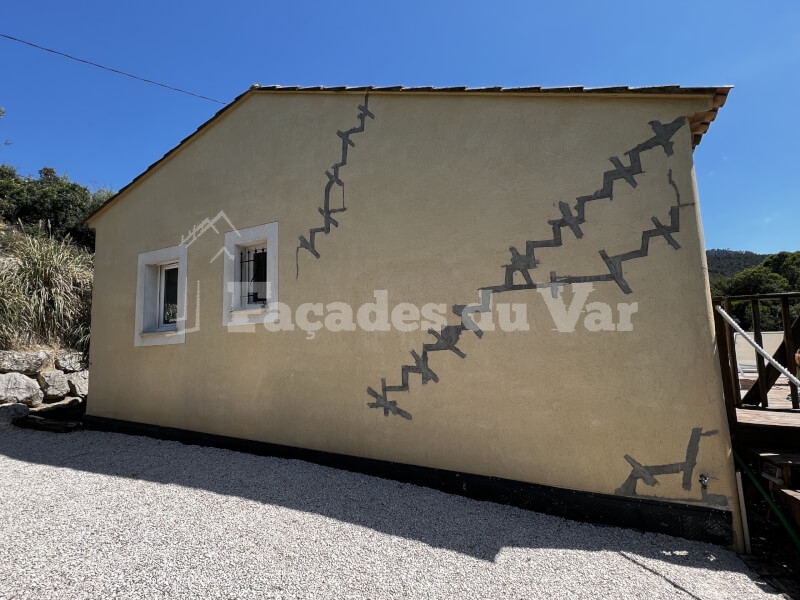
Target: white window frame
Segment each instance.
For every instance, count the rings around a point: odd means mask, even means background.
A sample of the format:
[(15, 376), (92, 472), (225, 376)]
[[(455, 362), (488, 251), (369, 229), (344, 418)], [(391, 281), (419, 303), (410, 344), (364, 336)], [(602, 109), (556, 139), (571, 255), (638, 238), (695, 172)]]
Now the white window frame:
[[(134, 346), (144, 346), (185, 343), (187, 263), (187, 247), (182, 245), (138, 254)], [(164, 278), (166, 269), (178, 267), (178, 302), (176, 323), (166, 325), (163, 321), (163, 308)]]
[[(278, 221), (247, 228), (226, 232), (223, 275), (223, 301), (222, 322), (225, 327), (259, 324), (278, 321), (278, 311), (269, 311), (270, 307), (279, 301), (278, 252)], [(255, 247), (266, 247), (267, 257), (267, 306), (257, 304), (241, 305), (241, 279), (240, 252)]]

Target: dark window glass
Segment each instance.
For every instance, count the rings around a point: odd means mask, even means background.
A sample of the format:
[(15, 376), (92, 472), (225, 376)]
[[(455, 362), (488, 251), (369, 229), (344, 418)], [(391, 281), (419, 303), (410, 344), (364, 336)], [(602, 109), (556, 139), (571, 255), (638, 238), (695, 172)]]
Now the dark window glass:
[(178, 281), (178, 267), (173, 268), (164, 269), (163, 310), (163, 324), (175, 324), (177, 320)]
[(252, 303), (264, 303), (267, 299), (267, 254), (265, 249), (260, 252), (256, 251), (253, 257)]

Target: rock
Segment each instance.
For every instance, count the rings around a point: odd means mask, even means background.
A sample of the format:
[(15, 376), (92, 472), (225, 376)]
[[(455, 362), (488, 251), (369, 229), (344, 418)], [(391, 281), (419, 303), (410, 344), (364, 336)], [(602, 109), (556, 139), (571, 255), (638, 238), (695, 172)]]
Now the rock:
[(35, 375), (48, 365), (51, 359), (51, 353), (44, 351), (0, 351), (0, 373), (14, 372)]
[(24, 404), (18, 403), (8, 403), (6, 404), (0, 404), (0, 429), (1, 429), (10, 424), (13, 419), (26, 416), (29, 412), (29, 407)]
[(56, 400), (62, 398), (70, 393), (70, 389), (67, 378), (62, 371), (56, 370), (51, 371), (45, 371), (39, 374), (37, 378), (44, 395), (44, 400)]
[(68, 373), (80, 371), (85, 369), (86, 365), (84, 362), (82, 353), (75, 352), (58, 357), (55, 360), (55, 367), (60, 370)]
[(37, 415), (43, 415), (48, 416), (47, 413), (52, 413), (61, 411), (66, 408), (76, 408), (86, 401), (78, 397), (67, 397), (57, 402), (47, 404), (43, 404), (31, 409), (30, 410), (30, 414)]
[(0, 374), (0, 403), (22, 403), (32, 407), (41, 404), (44, 395), (37, 382), (29, 377), (18, 373), (10, 373), (6, 374)]
[(70, 393), (74, 396), (86, 397), (88, 393), (89, 379), (89, 373), (87, 369), (86, 371), (82, 371), (71, 373), (66, 376), (69, 385)]

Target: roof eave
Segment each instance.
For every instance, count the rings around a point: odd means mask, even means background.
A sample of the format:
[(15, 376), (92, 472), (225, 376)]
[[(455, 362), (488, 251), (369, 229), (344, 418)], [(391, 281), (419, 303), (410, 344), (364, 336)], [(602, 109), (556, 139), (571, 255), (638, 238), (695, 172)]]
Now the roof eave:
[(573, 95), (637, 96), (641, 95), (662, 96), (674, 95), (689, 96), (712, 96), (712, 108), (689, 116), (693, 148), (697, 146), (724, 104), (733, 86), (691, 87), (682, 87), (678, 85), (635, 87), (622, 86), (589, 88), (581, 86), (572, 86), (553, 88), (544, 88), (539, 86), (510, 88), (498, 87), (471, 88), (463, 86), (447, 87), (419, 86), (415, 87), (395, 86), (340, 86), (330, 87), (320, 86), (308, 87), (253, 84), (251, 87), (221, 109), (164, 155), (87, 216), (85, 222), (91, 227), (91, 221), (117, 201), (121, 195), (175, 154), (194, 138), (214, 123), (223, 115), (245, 98), (256, 93), (360, 93), (389, 94), (439, 94), (448, 93), (472, 95), (482, 94), (493, 95)]

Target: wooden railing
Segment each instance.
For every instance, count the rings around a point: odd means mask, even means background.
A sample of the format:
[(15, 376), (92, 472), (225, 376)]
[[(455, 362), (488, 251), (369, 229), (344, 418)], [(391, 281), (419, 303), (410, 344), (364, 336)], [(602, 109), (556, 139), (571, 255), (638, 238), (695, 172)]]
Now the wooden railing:
[[(779, 371), (756, 352), (756, 364), (758, 375), (756, 382), (742, 398), (739, 377), (739, 368), (734, 341), (734, 330), (715, 309), (714, 312), (716, 336), (727, 413), (732, 435), (736, 429), (736, 408), (746, 405), (769, 407), (768, 393), (779, 377)], [(761, 302), (780, 302), (783, 340), (773, 356), (778, 363), (793, 372), (797, 367), (795, 363), (795, 353), (800, 344), (800, 316), (791, 323), (790, 310), (791, 304), (800, 300), (800, 292), (765, 294), (742, 296), (713, 297), (712, 302), (715, 307), (719, 305), (731, 315), (734, 303), (748, 302), (752, 311), (753, 329), (753, 339), (758, 345), (763, 347), (763, 341), (761, 321)], [(800, 409), (797, 386), (790, 384), (790, 396), (793, 409)]]

